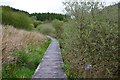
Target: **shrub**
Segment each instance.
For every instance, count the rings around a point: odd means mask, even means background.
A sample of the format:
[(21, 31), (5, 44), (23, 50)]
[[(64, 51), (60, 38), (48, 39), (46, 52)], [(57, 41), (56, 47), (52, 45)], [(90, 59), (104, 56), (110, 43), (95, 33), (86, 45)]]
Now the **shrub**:
[(56, 37), (58, 38), (62, 38), (63, 29), (62, 24), (63, 26), (63, 21), (61, 21), (56, 19), (52, 21), (52, 24), (56, 31)]
[(38, 21), (36, 17), (37, 16), (31, 16), (31, 19), (33, 23), (35, 29), (39, 24), (42, 24), (42, 21)]
[[(77, 30), (79, 29), (74, 27), (76, 26), (71, 26), (69, 22), (68, 26), (64, 26), (70, 29), (65, 29), (63, 42), (62, 46), (63, 50), (62, 50), (64, 54), (63, 55), (66, 62), (70, 62), (69, 63), (71, 67), (70, 72), (74, 73), (78, 77), (82, 76), (80, 75), (84, 75), (86, 74), (82, 74), (84, 70), (81, 68), (84, 67), (86, 65), (91, 64), (93, 67), (92, 72), (93, 72), (91, 77), (96, 77), (94, 76), (101, 77), (116, 77), (112, 74), (115, 74), (115, 71), (117, 71), (118, 61), (116, 60), (120, 59), (118, 57), (118, 47), (117, 49), (118, 35), (117, 25), (113, 27), (114, 26), (109, 26), (109, 24), (101, 24), (101, 26), (93, 25), (86, 27), (81, 30)], [(100, 70), (102, 69), (103, 71)], [(69, 74), (68, 76), (70, 76)]]
[(44, 27), (40, 29), (41, 31), (41, 33), (46, 34), (50, 34), (50, 33), (55, 31), (54, 28), (50, 27)]
[(41, 33), (46, 34), (44, 35), (49, 35), (55, 37), (56, 35), (56, 31), (54, 27), (49, 23), (45, 23), (47, 24), (42, 24), (37, 27), (37, 30)]
[[(83, 9), (90, 6), (85, 3), (78, 4), (77, 2), (75, 3), (70, 3), (75, 6), (70, 6), (72, 7), (76, 7), (77, 12), (73, 12), (75, 17), (74, 19), (70, 19), (69, 22), (64, 24), (64, 37), (62, 40), (62, 53), (65, 64), (69, 64), (69, 71), (66, 71), (68, 78), (82, 78), (80, 77), (89, 78), (108, 78), (113, 77), (111, 78), (118, 77), (118, 60), (120, 59), (118, 56), (118, 32), (119, 34), (118, 29), (117, 6), (115, 6), (111, 8), (107, 7), (109, 8), (108, 10), (105, 8), (101, 10), (96, 11), (96, 9), (95, 9), (93, 14), (92, 12), (84, 13), (87, 11)], [(88, 73), (87, 70), (85, 68), (86, 65), (92, 65), (92, 69), (89, 69)], [(81, 11), (81, 5), (82, 6), (83, 14)], [(111, 15), (115, 16), (111, 19)], [(114, 10), (116, 11), (114, 12), (110, 12)], [(73, 10), (69, 11), (72, 12), (72, 11)], [(70, 4), (69, 2), (68, 5)], [(77, 14), (80, 13), (82, 14)], [(68, 72), (70, 73), (67, 73)]]
[(35, 29), (38, 25), (43, 24), (41, 23), (43, 22), (39, 21), (34, 20), (33, 23)]

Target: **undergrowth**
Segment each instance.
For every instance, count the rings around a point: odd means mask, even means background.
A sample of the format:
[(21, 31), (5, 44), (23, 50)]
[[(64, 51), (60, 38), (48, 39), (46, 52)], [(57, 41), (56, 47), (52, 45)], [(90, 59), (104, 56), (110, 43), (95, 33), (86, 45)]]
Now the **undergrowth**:
[(12, 54), (15, 56), (15, 60), (13, 62), (7, 63), (5, 63), (1, 66), (3, 67), (2, 72), (2, 78), (32, 78), (32, 74), (33, 75), (35, 70), (39, 64), (47, 48), (51, 42), (51, 40), (49, 39), (44, 42), (40, 44), (28, 44), (27, 48), (25, 49), (27, 50), (22, 50), (16, 51)]

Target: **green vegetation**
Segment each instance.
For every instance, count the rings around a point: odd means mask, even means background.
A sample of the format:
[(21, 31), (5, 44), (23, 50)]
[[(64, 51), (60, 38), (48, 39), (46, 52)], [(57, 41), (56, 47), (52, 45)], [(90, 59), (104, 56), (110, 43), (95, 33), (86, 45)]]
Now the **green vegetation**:
[(61, 21), (56, 19), (52, 21), (52, 24), (56, 31), (56, 38), (62, 38), (63, 28), (62, 24), (63, 26), (63, 21)]
[(37, 31), (46, 35), (49, 35), (56, 38), (62, 38), (63, 28), (63, 24), (64, 22), (56, 19), (54, 20), (50, 23), (39, 24), (36, 28)]
[(2, 8), (2, 24), (7, 25), (12, 25), (16, 28), (24, 29), (29, 30), (33, 29), (34, 25), (33, 27), (32, 22), (30, 18), (29, 19), (29, 15), (21, 11), (22, 12), (18, 11), (19, 12), (12, 10), (14, 9), (8, 6), (1, 6)]
[(62, 20), (64, 20), (66, 16), (62, 14), (50, 13), (32, 13), (34, 14), (30, 14), (30, 16), (34, 16), (38, 19), (37, 20), (44, 21), (48, 20), (46, 21), (51, 21), (55, 19)]
[[(77, 78), (109, 78), (118, 77), (118, 60), (120, 60), (120, 59), (118, 56), (118, 9), (117, 5), (105, 7), (98, 2), (81, 2), (81, 3), (69, 1), (64, 3), (66, 11), (68, 12), (68, 16), (70, 16), (68, 22), (65, 22), (63, 26), (64, 26), (63, 39), (61, 37), (60, 40), (62, 50), (62, 54), (64, 62), (65, 63), (64, 68), (66, 72), (68, 79)], [(90, 65), (91, 65), (92, 65), (92, 69), (85, 70), (85, 66)]]
[(44, 34), (45, 35), (49, 35), (55, 37), (56, 35), (56, 31), (54, 27), (53, 27), (51, 23), (43, 23), (45, 24), (41, 24), (37, 26), (36, 30), (39, 32)]
[(37, 27), (38, 25), (44, 23), (42, 21), (46, 22), (44, 21), (50, 22), (55, 19), (61, 20), (65, 20), (65, 18), (66, 16), (62, 14), (48, 13), (36, 13), (30, 14), (27, 12), (21, 10), (15, 9), (11, 7), (7, 6), (0, 6), (0, 10), (1, 8), (3, 9), (1, 10), (0, 11), (2, 11), (1, 13), (2, 17), (1, 16), (2, 20), (2, 24), (7, 25), (11, 25), (15, 27), (16, 28), (24, 29), (28, 30), (32, 30), (32, 29)]
[(32, 16), (29, 18), (31, 18), (35, 29), (38, 25), (39, 25), (43, 23), (42, 21), (38, 21), (36, 17), (37, 16)]
[(38, 25), (42, 24), (42, 22), (41, 21), (33, 20), (33, 23), (35, 29)]
[(15, 59), (13, 62), (7, 63), (5, 63), (1, 66), (3, 67), (2, 72), (2, 77), (5, 78), (32, 78), (32, 74), (33, 75), (35, 70), (39, 64), (45, 52), (48, 47), (48, 46), (51, 42), (51, 40), (49, 39), (47, 40), (41, 44), (36, 44), (38, 45), (34, 44), (28, 44), (27, 48), (24, 50), (15, 51), (14, 53)]
[[(102, 3), (96, 2), (80, 2), (80, 3), (73, 1), (66, 1), (64, 3), (67, 14), (67, 22), (64, 21), (66, 17), (66, 15), (57, 14), (49, 13), (36, 13), (30, 14), (31, 19), (29, 18), (27, 14), (22, 12), (18, 12), (17, 10), (13, 10), (16, 12), (10, 11), (12, 10), (8, 7), (3, 8), (2, 16), (3, 24), (8, 24), (13, 25), (17, 28), (27, 29), (32, 29), (33, 27), (34, 26), (38, 32), (42, 33), (46, 35), (49, 35), (58, 39), (60, 43), (60, 47), (61, 47), (64, 64), (64, 69), (67, 75), (68, 80), (74, 78), (114, 78), (118, 77), (118, 60), (120, 60), (118, 53), (118, 4), (105, 7)], [(17, 51), (15, 52), (14, 56), (16, 56), (15, 60), (13, 63), (9, 63), (9, 65), (5, 64), (3, 66), (3, 78), (8, 77), (12, 78), (15, 77), (26, 78), (31, 77), (34, 72), (34, 71), (42, 58), (43, 54), (48, 46), (50, 42), (50, 40), (40, 45), (35, 46), (37, 45), (30, 44), (28, 45), (27, 50), (23, 50)], [(87, 68), (85, 67), (89, 65), (93, 66), (89, 69), (85, 69)], [(46, 21), (52, 23), (45, 23)], [(30, 20), (33, 19), (32, 21)], [(45, 22), (40, 22), (43, 21)]]

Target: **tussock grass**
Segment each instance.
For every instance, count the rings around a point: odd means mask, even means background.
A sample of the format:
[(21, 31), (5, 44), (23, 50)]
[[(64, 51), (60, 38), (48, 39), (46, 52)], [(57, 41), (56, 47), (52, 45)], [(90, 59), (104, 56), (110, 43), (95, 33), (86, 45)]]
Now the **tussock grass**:
[(12, 59), (11, 54), (16, 50), (23, 49), (21, 48), (26, 48), (26, 47), (29, 42), (30, 45), (30, 43), (34, 44), (41, 43), (44, 39), (45, 41), (45, 37), (41, 34), (36, 32), (27, 32), (29, 31), (15, 29), (14, 27), (10, 26), (3, 26), (2, 31), (3, 31), (2, 46), (2, 53), (3, 57), (2, 55), (3, 59), (3, 62), (7, 61), (11, 61)]
[(24, 30), (20, 30), (16, 29), (11, 26), (4, 26), (3, 29), (3, 37), (2, 46), (3, 44), (2, 49), (3, 58), (2, 62), (3, 60), (2, 68), (3, 66), (2, 71), (2, 78), (32, 78), (32, 74), (33, 75), (35, 70), (39, 64), (48, 46), (51, 42), (51, 40), (46, 38), (46, 37), (39, 33), (35, 32), (29, 32)]

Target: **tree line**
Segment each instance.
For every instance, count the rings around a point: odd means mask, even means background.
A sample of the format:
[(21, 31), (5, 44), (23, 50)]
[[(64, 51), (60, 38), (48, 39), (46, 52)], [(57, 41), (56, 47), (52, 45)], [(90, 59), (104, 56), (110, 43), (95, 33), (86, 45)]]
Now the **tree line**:
[(37, 20), (44, 21), (48, 20), (51, 21), (55, 19), (62, 20), (64, 20), (66, 16), (66, 15), (61, 14), (51, 13), (47, 12), (49, 13), (34, 13), (30, 14), (30, 16), (34, 16)]
[(0, 6), (1, 9), (2, 7), (2, 12), (0, 13), (2, 16), (1, 18), (0, 16), (2, 24), (11, 25), (15, 26), (13, 27), (22, 28), (22, 29), (25, 28), (26, 29), (36, 27), (39, 23), (40, 25), (41, 21), (52, 21), (56, 19), (61, 20), (61, 21), (65, 20), (66, 15), (53, 13), (33, 13), (31, 14), (25, 11), (13, 8), (9, 6)]
[(3, 9), (5, 7), (7, 11), (12, 10), (10, 11), (17, 12), (21, 12), (26, 14), (30, 16), (28, 17), (34, 17), (34, 19), (42, 21), (46, 21), (47, 20), (51, 21), (55, 19), (62, 20), (64, 20), (66, 17), (67, 16), (63, 14), (51, 13), (47, 12), (49, 13), (31, 13), (31, 14), (26, 11), (21, 10), (13, 8), (9, 6), (1, 6)]

